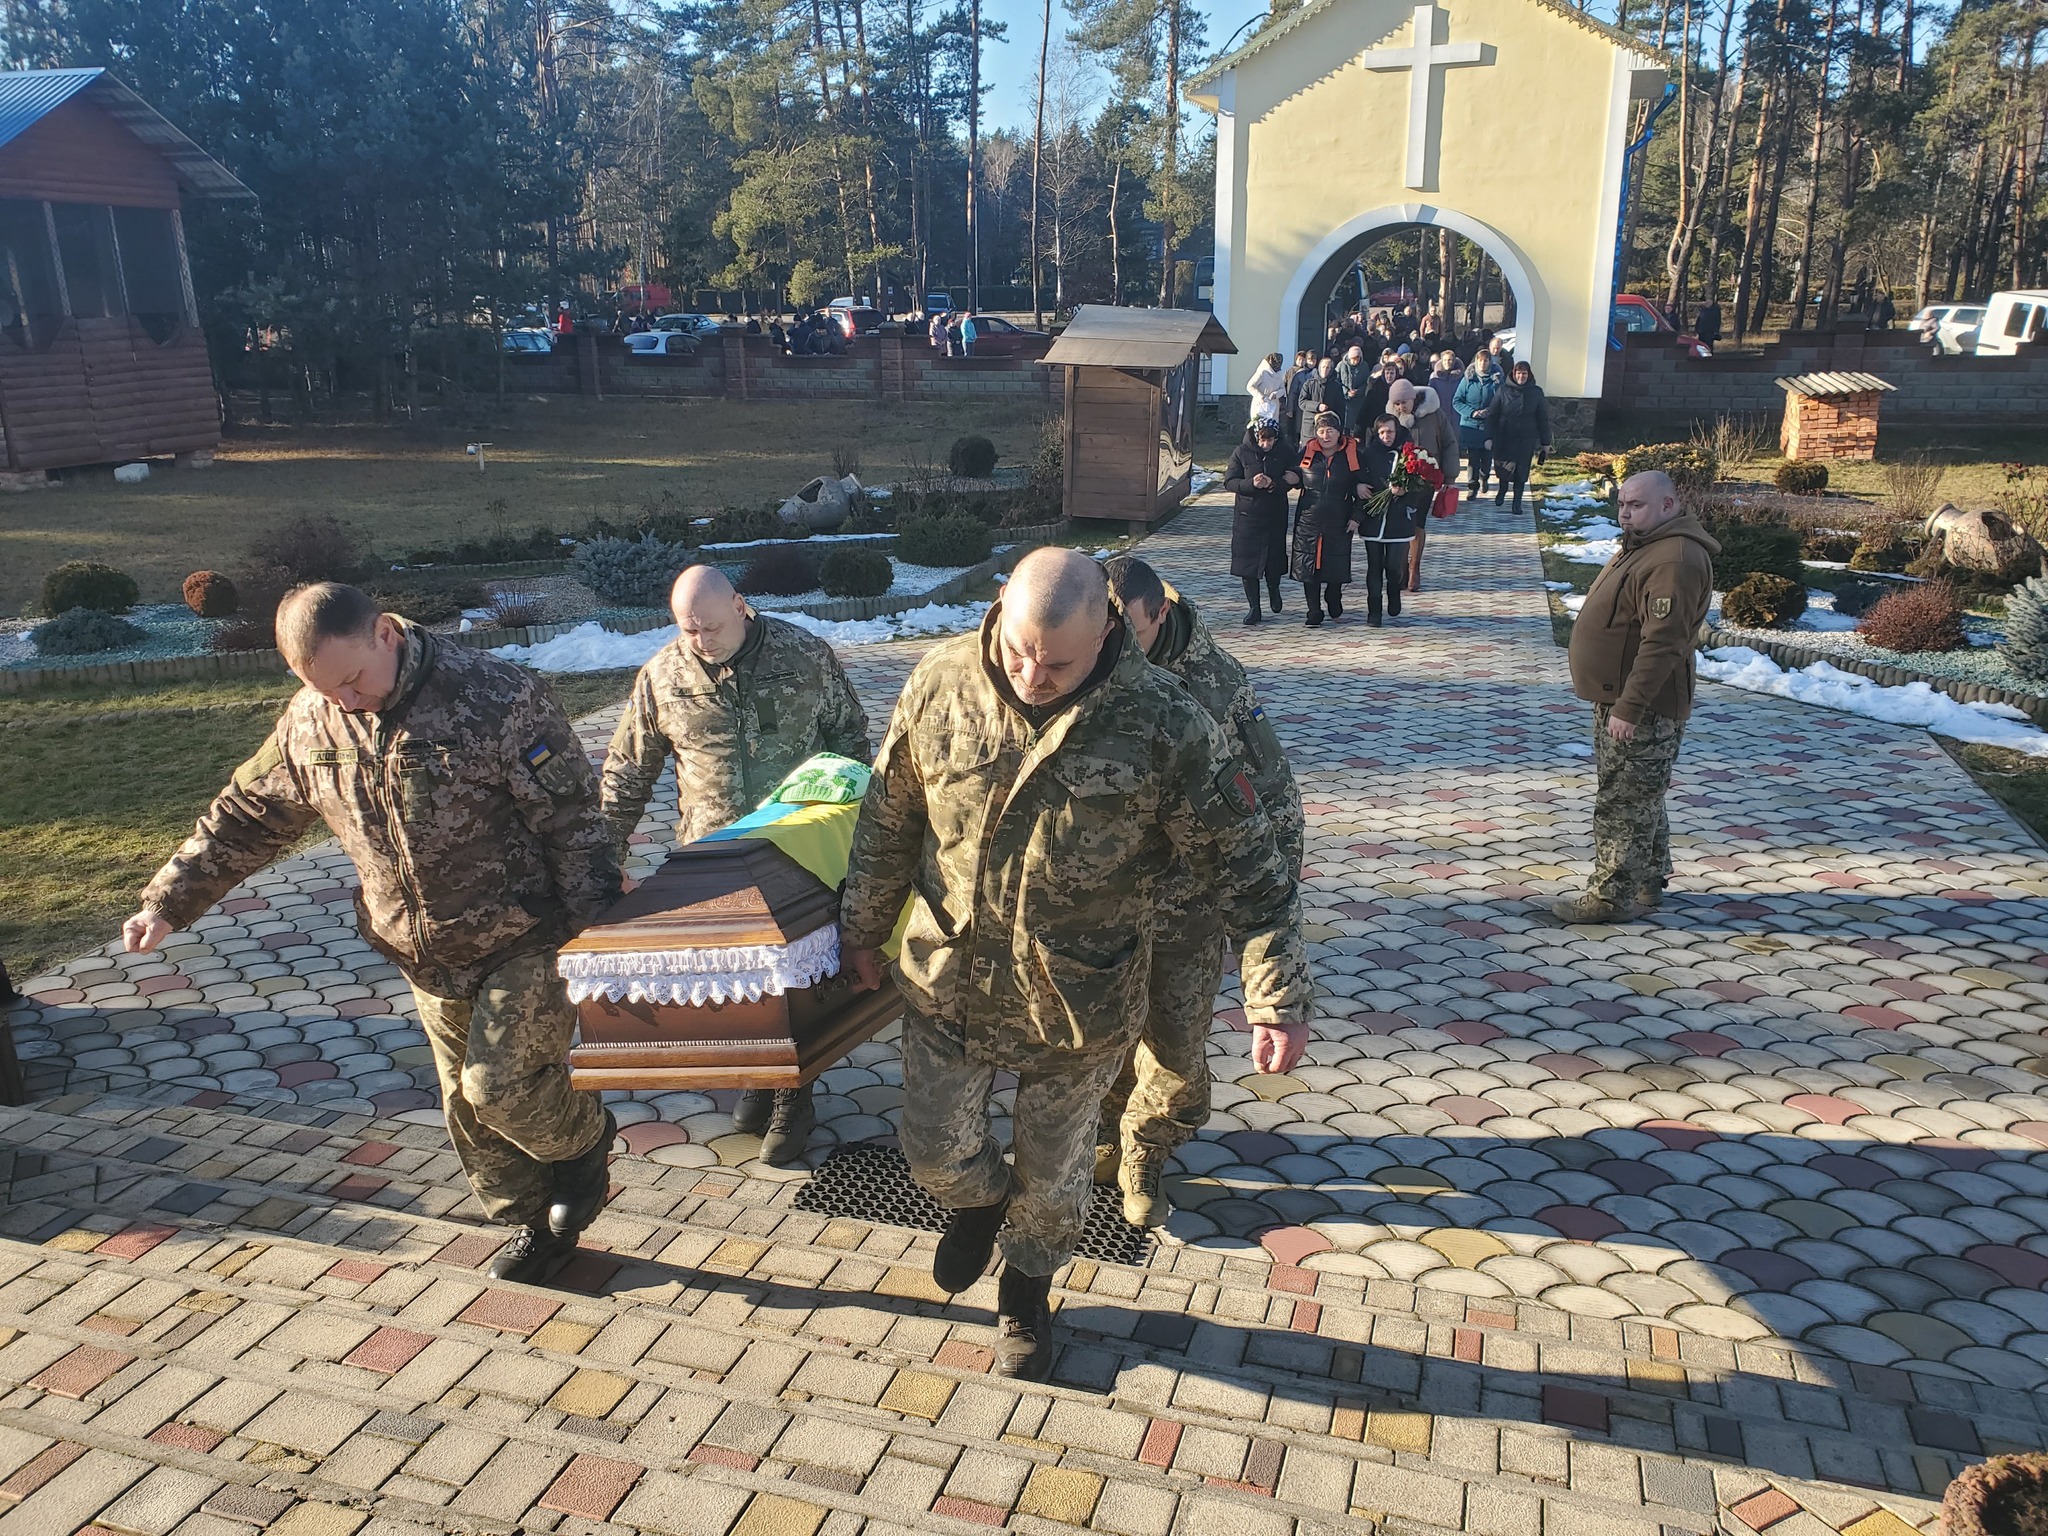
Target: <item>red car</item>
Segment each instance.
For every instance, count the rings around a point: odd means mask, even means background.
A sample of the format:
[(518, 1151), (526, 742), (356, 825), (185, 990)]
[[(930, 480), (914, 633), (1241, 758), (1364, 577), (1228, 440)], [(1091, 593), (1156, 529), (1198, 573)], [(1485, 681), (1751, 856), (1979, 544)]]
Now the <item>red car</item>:
[(1019, 355), (1049, 346), (1051, 339), (1049, 333), (1021, 328), (1006, 320), (981, 314), (973, 319), (975, 336), (971, 355), (993, 357)]
[(1644, 296), (1624, 293), (1614, 297), (1611, 319), (1611, 328), (1617, 342), (1624, 333), (1659, 333), (1673, 340), (1695, 357), (1709, 357), (1713, 353), (1696, 336), (1677, 332), (1653, 301)]

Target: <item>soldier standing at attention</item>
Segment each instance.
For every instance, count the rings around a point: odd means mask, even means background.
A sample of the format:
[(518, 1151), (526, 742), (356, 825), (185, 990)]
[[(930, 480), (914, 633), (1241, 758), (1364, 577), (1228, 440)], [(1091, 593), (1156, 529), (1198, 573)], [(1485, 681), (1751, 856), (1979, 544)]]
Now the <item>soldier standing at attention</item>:
[[(1156, 918), (1175, 858), (1185, 859), (1239, 948), (1256, 1068), (1283, 1072), (1302, 1056), (1312, 993), (1299, 926), (1295, 879), (1245, 771), (1229, 754), (1220, 730), (1184, 688), (1148, 663), (1111, 601), (1101, 566), (1072, 549), (1039, 549), (1025, 558), (977, 633), (941, 643), (916, 667), (898, 702), (859, 816), (842, 903), (843, 968), (864, 988), (879, 984), (879, 948), (915, 896), (895, 971), (905, 997), (903, 1148), (917, 1182), (952, 1213), (932, 1264), (935, 1284), (957, 1294), (980, 1277), (1002, 1232), (996, 1371), (1038, 1380), (1051, 1369), (1050, 1278), (1074, 1251), (1090, 1197), (1090, 1152), (1101, 1102), (1144, 1023)], [(989, 1130), (988, 1097), (998, 1068), (1016, 1072), (1011, 1167)]]
[(1711, 600), (1716, 543), (1692, 514), (1681, 509), (1672, 480), (1659, 470), (1630, 476), (1619, 489), (1620, 550), (1595, 579), (1573, 629), (1568, 655), (1575, 693), (1593, 704), (1597, 783), (1593, 820), (1595, 867), (1587, 894), (1557, 904), (1554, 914), (1567, 923), (1625, 923), (1658, 908), (1671, 870), (1666, 794), (1693, 698), (1695, 641)]
[(354, 587), (324, 582), (292, 591), (277, 610), (277, 645), (303, 684), (258, 753), (238, 769), (180, 849), (149, 884), (122, 934), (128, 952), (150, 952), (323, 819), (354, 863), (362, 882), (356, 905), (361, 933), (409, 980), (438, 1073), (449, 1136), (487, 1218), (520, 1229), (489, 1266), (493, 1278), (539, 1283), (561, 1265), (604, 1203), (615, 1124), (596, 1094), (571, 1089), (565, 1059), (576, 1016), (556, 971), (556, 949), (618, 897), (619, 877), (591, 766), (560, 706), (537, 675), (481, 652), (455, 647), (388, 613)]
[[(683, 571), (672, 588), (671, 605), (680, 634), (642, 667), (611, 741), (602, 774), (603, 808), (621, 859), (669, 756), (675, 758), (678, 789), (677, 842), (687, 843), (746, 815), (809, 757), (825, 751), (866, 763), (871, 755), (864, 712), (831, 646), (793, 624), (754, 612), (718, 568), (702, 564)], [(761, 1157), (775, 1167), (798, 1161), (816, 1121), (811, 1086), (745, 1092), (734, 1112), (735, 1129), (763, 1136)]]
[[(1207, 1047), (1224, 966), (1225, 941), (1218, 912), (1186, 860), (1177, 860), (1166, 880), (1152, 948), (1148, 1011), (1141, 1037), (1102, 1104), (1095, 1158), (1095, 1182), (1120, 1185), (1125, 1219), (1135, 1226), (1158, 1227), (1170, 1212), (1160, 1184), (1171, 1154), (1198, 1131), (1209, 1116), (1211, 1083)], [(1136, 644), (1153, 664), (1175, 676), (1221, 729), (1230, 754), (1246, 767), (1291, 872), (1298, 878), (1303, 856), (1304, 820), (1299, 791), (1287, 759), (1242, 665), (1217, 643), (1190, 603), (1139, 558), (1121, 555), (1104, 566)]]

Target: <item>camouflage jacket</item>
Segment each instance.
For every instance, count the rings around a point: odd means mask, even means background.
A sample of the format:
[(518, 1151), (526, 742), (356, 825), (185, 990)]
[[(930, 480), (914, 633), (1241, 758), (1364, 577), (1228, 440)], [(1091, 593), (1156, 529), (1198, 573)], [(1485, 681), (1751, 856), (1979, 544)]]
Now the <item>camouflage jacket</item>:
[(989, 653), (1001, 611), (998, 603), (978, 633), (939, 644), (916, 668), (899, 699), (859, 816), (842, 903), (843, 944), (875, 948), (890, 933), (909, 895), (917, 897), (896, 968), (907, 1000), (963, 1039), (973, 1056), (1003, 1065), (1045, 1067), (1074, 1052), (1122, 1051), (1136, 1038), (1146, 1015), (1152, 941), (1164, 883), (1177, 857), (1185, 859), (1238, 944), (1249, 1020), (1259, 1023), (1304, 1021), (1313, 995), (1299, 925), (1296, 882), (1247, 776), (1228, 752), (1219, 729), (1183, 687), (1144, 660), (1120, 622), (1108, 643), (1119, 648), (1108, 674), (1037, 728), (1026, 718)]
[(1303, 861), (1304, 817), (1299, 790), (1287, 758), (1241, 663), (1218, 643), (1189, 601), (1169, 585), (1167, 618), (1147, 658), (1178, 678), (1222, 729), (1227, 748), (1248, 769), (1261, 804), (1273, 824), (1276, 839), (1297, 877)]
[(752, 614), (749, 638), (727, 664), (707, 664), (679, 639), (663, 648), (641, 670), (611, 741), (602, 775), (603, 806), (617, 847), (623, 849), (635, 829), (670, 754), (676, 758), (678, 786), (678, 842), (689, 842), (752, 811), (780, 781), (817, 752), (833, 752), (865, 763), (871, 758), (865, 714), (835, 654), (826, 642), (781, 619)]
[(147, 886), (141, 904), (181, 928), (189, 923), (323, 819), (359, 872), (358, 917), (365, 936), (425, 992), (445, 997), (466, 997), (483, 974), (513, 955), (557, 943), (593, 920), (619, 893), (618, 865), (599, 811), (596, 775), (560, 706), (537, 675), (484, 653), (462, 649), (408, 625), (394, 705), (379, 713), (350, 713), (305, 688), (287, 706), (261, 750), (239, 768), (180, 849)]

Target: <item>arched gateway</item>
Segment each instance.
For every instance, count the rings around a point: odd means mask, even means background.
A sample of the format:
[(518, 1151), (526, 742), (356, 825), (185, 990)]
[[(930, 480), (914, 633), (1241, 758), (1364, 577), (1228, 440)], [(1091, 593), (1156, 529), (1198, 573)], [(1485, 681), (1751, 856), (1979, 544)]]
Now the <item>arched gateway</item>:
[(1379, 236), (1415, 224), (1450, 230), (1485, 250), (1513, 295), (1519, 357), (1528, 359), (1549, 396), (1560, 437), (1589, 432), (1605, 365), (1630, 103), (1662, 92), (1665, 64), (1651, 50), (1556, 0), (1455, 0), (1455, 7), (1404, 0), (1306, 0), (1193, 81), (1188, 97), (1217, 116), (1215, 312), (1242, 350), (1223, 364), (1222, 388), (1238, 391), (1261, 354), (1319, 344), (1302, 317), (1317, 315), (1333, 277)]

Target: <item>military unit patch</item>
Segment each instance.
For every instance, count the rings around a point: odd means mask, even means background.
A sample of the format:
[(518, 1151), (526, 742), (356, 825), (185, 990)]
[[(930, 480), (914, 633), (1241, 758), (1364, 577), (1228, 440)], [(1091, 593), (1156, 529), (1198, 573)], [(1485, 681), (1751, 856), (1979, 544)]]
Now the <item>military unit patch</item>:
[(1258, 802), (1255, 789), (1249, 775), (1234, 764), (1226, 766), (1216, 781), (1216, 788), (1226, 804), (1240, 817), (1249, 817), (1258, 809)]
[(1650, 604), (1651, 613), (1654, 618), (1661, 619), (1666, 618), (1671, 614), (1673, 607), (1673, 599), (1669, 597), (1653, 598)]

